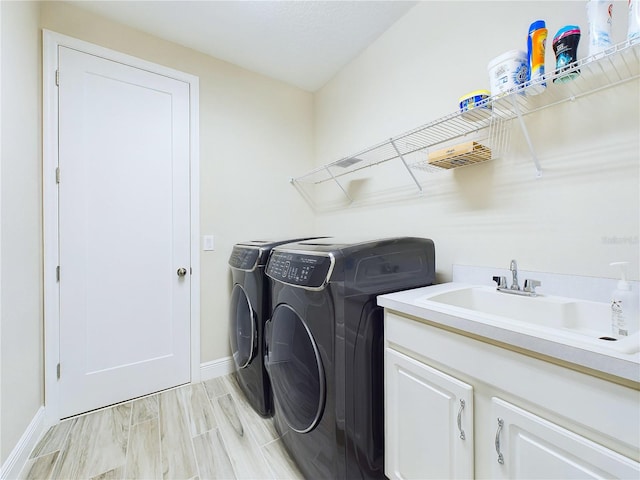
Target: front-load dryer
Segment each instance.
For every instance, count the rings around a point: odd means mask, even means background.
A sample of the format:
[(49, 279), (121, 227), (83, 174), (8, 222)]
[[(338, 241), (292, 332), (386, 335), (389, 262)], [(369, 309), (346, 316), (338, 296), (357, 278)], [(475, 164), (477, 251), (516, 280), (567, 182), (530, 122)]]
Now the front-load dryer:
[(242, 242), (234, 245), (229, 261), (232, 274), (233, 285), (231, 295), (229, 314), (229, 330), (230, 344), (235, 367), (235, 376), (249, 403), (257, 413), (263, 416), (270, 416), (272, 411), (271, 388), (263, 365), (264, 349), (264, 339), (263, 332), (264, 324), (270, 313), (270, 285), (265, 276), (264, 271), (268, 257), (273, 247), (287, 243), (302, 240), (302, 238), (263, 241), (262, 240)]
[(435, 257), (433, 241), (420, 238), (396, 238), (372, 241), (346, 241), (331, 238), (293, 243), (273, 248), (266, 271), (272, 282), (272, 314), (266, 328), (266, 353), (265, 364), (272, 386), (275, 425), (286, 447), (306, 478), (356, 479), (384, 478), (384, 418), (383, 309), (376, 304), (376, 295), (429, 285), (435, 282)]

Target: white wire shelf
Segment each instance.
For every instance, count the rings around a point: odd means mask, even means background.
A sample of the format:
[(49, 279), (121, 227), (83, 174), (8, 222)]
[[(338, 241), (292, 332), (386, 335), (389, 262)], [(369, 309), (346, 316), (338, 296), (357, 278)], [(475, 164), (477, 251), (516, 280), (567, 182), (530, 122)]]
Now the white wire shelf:
[[(495, 119), (495, 115), (487, 115), (480, 111), (476, 112), (470, 111), (463, 116), (460, 112), (454, 113), (370, 147), (355, 154), (317, 168), (310, 172), (291, 180), (297, 182), (320, 183), (338, 178), (375, 165), (405, 156), (448, 141), (475, 134), (491, 126)], [(470, 117), (477, 121), (469, 121)]]
[[(486, 103), (491, 109), (477, 109), (462, 113), (455, 112), (358, 152), (317, 168), (303, 175), (291, 179), (292, 183), (318, 184), (333, 180), (348, 198), (349, 196), (339, 182), (340, 177), (395, 159), (400, 159), (421, 192), (422, 188), (411, 169), (434, 172), (442, 169), (428, 164), (426, 159), (409, 164), (406, 159), (417, 152), (427, 152), (435, 147), (454, 144), (459, 139), (469, 140), (479, 136), (485, 138), (491, 151), (491, 159), (499, 158), (508, 149), (508, 137), (505, 126), (508, 121), (518, 118), (526, 136), (538, 174), (541, 170), (522, 118), (527, 115), (552, 106), (579, 98), (635, 79), (640, 78), (640, 41), (627, 41), (617, 44), (598, 54), (576, 61), (569, 69), (552, 71), (543, 78), (529, 82), (500, 96), (491, 96)], [(548, 86), (538, 96), (530, 93), (543, 82)], [(578, 73), (572, 80), (564, 82), (558, 80), (572, 73)]]
[[(627, 41), (612, 46), (603, 52), (580, 60), (572, 64), (571, 68), (563, 71), (556, 70), (548, 74), (543, 78), (525, 83), (522, 89), (524, 93), (513, 90), (505, 97), (492, 97), (490, 100), (495, 112), (507, 118), (515, 118), (518, 114), (525, 115), (568, 101), (572, 101), (584, 96), (598, 92), (635, 79), (640, 78), (640, 40), (636, 38), (635, 42)], [(548, 87), (538, 95), (527, 95), (527, 92), (544, 82)], [(573, 73), (579, 74), (571, 80), (563, 82), (557, 81)]]

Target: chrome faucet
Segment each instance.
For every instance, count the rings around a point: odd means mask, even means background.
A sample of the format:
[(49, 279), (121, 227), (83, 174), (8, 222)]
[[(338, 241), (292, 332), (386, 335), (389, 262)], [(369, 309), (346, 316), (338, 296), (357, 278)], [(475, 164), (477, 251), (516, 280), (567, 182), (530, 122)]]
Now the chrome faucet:
[(519, 284), (518, 285), (518, 280), (517, 263), (515, 259), (512, 259), (510, 265), (510, 269), (512, 273), (512, 278), (513, 278), (511, 287), (511, 290), (521, 290)]
[(507, 287), (507, 279), (503, 276), (494, 276), (493, 280), (497, 285), (497, 290), (501, 292), (527, 296), (534, 297), (538, 296), (535, 288), (541, 285), (541, 282), (537, 280), (526, 279), (524, 285), (524, 289), (520, 289), (518, 278), (517, 263), (515, 259), (510, 261), (510, 270), (512, 274), (512, 283), (511, 287)]

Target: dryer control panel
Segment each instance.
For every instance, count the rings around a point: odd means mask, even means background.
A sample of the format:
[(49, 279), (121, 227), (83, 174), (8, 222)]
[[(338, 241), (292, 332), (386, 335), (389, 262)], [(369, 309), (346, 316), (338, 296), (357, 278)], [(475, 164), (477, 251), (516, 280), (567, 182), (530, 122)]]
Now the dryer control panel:
[(243, 246), (236, 245), (233, 248), (229, 261), (229, 265), (232, 267), (240, 270), (251, 271), (256, 268), (258, 259), (260, 255), (260, 249), (255, 247)]
[(330, 275), (335, 261), (331, 255), (316, 255), (301, 253), (297, 253), (282, 251), (273, 251), (267, 265), (266, 273), (270, 277), (281, 282), (310, 289), (320, 289), (324, 287)]

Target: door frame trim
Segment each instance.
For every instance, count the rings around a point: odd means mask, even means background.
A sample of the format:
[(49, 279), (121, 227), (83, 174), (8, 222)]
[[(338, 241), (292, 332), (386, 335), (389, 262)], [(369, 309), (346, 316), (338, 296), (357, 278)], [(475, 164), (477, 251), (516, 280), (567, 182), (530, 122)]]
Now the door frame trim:
[(56, 178), (56, 168), (58, 164), (58, 99), (56, 81), (56, 73), (58, 62), (58, 47), (62, 46), (189, 83), (190, 127), (190, 250), (191, 279), (190, 288), (190, 376), (192, 384), (200, 381), (200, 298), (199, 223), (200, 219), (199, 174), (199, 78), (195, 76), (52, 31), (43, 29), (43, 69), (42, 73), (43, 89), (43, 230), (44, 302), (43, 306), (44, 322), (44, 377), (46, 422), (55, 425), (60, 419), (60, 405), (57, 375), (57, 366), (60, 358), (59, 339), (60, 321), (59, 284), (56, 278), (56, 268), (59, 260), (58, 211), (58, 198)]

